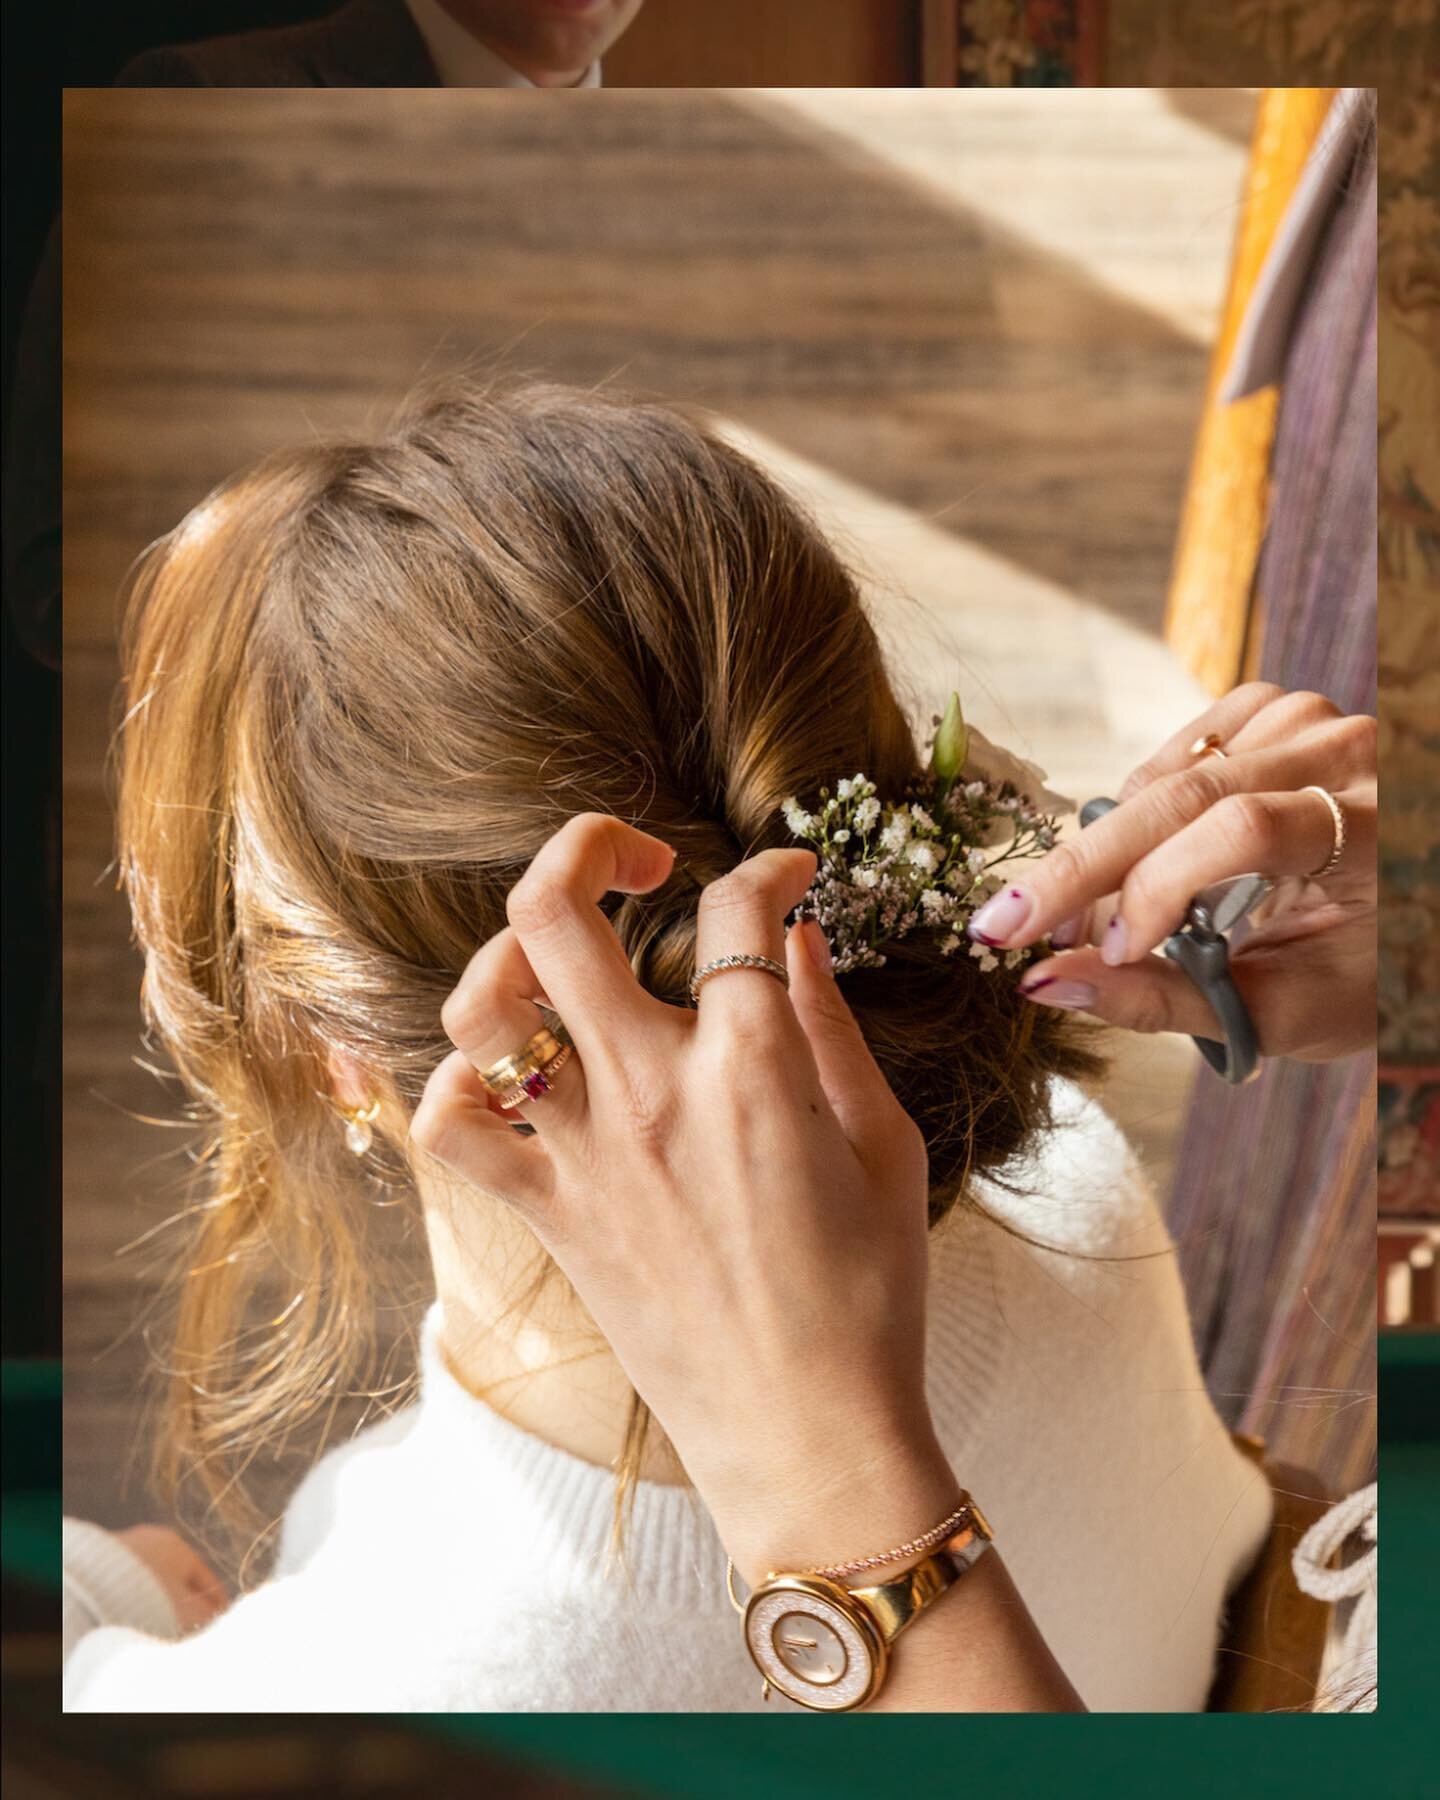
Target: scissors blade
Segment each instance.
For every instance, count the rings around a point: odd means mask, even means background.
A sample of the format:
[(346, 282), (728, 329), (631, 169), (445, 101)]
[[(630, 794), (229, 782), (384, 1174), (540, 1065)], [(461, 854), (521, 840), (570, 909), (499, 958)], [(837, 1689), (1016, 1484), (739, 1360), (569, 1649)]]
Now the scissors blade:
[(1248, 873), (1211, 884), (1196, 894), (1192, 903), (1204, 908), (1214, 933), (1225, 934), (1246, 917), (1267, 897), (1275, 885), (1272, 879), (1258, 873)]

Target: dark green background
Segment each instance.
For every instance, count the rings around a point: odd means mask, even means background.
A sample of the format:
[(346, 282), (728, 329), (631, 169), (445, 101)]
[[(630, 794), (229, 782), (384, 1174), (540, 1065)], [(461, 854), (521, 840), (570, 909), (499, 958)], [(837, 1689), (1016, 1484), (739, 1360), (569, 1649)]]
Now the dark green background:
[[(556, 1769), (615, 1782), (636, 1792), (719, 1800), (742, 1794), (802, 1800), (865, 1795), (1054, 1795), (1076, 1800), (1137, 1794), (1185, 1800), (1190, 1796), (1418, 1796), (1437, 1793), (1434, 1605), (1440, 1540), (1440, 1333), (1382, 1335), (1380, 1347), (1380, 1480), (1385, 1529), (1381, 1600), (1384, 1671), (1381, 1712), (1373, 1716), (910, 1716), (470, 1715), (429, 1719), (426, 1728)], [(59, 1563), (59, 1372), (55, 1364), (9, 1364), (4, 1369), (4, 1559), (6, 1572), (57, 1585)]]

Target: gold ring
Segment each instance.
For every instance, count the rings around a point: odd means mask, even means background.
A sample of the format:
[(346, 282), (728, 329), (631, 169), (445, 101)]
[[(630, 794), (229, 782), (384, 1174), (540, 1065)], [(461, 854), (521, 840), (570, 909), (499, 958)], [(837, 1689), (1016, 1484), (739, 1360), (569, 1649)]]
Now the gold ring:
[(493, 1094), (498, 1096), (511, 1090), (524, 1082), (527, 1077), (541, 1070), (555, 1059), (564, 1046), (561, 1039), (548, 1027), (542, 1026), (524, 1045), (478, 1072), (481, 1083)]
[(698, 1002), (699, 991), (705, 983), (717, 975), (736, 969), (755, 969), (774, 976), (788, 989), (789, 983), (788, 970), (780, 963), (764, 956), (749, 954), (731, 954), (713, 960), (697, 970), (690, 983), (690, 996), (693, 1004)]
[(1327, 860), (1304, 879), (1318, 881), (1332, 873), (1337, 868), (1345, 850), (1347, 838), (1347, 829), (1344, 811), (1340, 804), (1329, 791), (1318, 785), (1305, 786), (1301, 791), (1315, 794), (1323, 800), (1331, 813), (1334, 834), (1331, 852)]
[(561, 1044), (557, 1053), (542, 1066), (532, 1070), (518, 1083), (496, 1097), (503, 1107), (515, 1107), (538, 1100), (551, 1090), (553, 1075), (572, 1057), (573, 1049), (570, 1044)]
[(1221, 746), (1221, 740), (1218, 734), (1208, 733), (1191, 744), (1188, 753), (1197, 758), (1206, 755), (1213, 755), (1223, 760), (1227, 759), (1227, 754)]

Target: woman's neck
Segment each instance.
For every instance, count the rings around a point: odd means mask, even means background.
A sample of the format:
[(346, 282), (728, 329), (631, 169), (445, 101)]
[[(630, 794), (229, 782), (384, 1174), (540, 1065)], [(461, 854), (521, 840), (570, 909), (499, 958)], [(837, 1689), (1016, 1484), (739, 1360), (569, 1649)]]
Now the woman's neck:
[[(427, 1178), (423, 1186), (426, 1225), (437, 1291), (445, 1315), (441, 1349), (452, 1373), (469, 1392), (521, 1429), (585, 1461), (604, 1467), (613, 1467), (624, 1441), (633, 1397), (628, 1378), (581, 1303), (525, 1225), (503, 1205), (471, 1190), (460, 1192)], [(651, 1426), (640, 1470), (643, 1479), (672, 1483), (684, 1480), (683, 1471), (659, 1428)]]

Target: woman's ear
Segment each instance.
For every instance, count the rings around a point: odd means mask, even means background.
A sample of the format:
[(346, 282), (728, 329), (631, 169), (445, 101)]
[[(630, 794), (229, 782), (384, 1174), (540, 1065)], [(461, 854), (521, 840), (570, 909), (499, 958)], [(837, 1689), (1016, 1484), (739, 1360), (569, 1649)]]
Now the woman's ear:
[(373, 1083), (362, 1063), (348, 1051), (332, 1046), (326, 1051), (326, 1064), (331, 1094), (340, 1110), (350, 1112), (362, 1110), (371, 1104), (376, 1097)]

